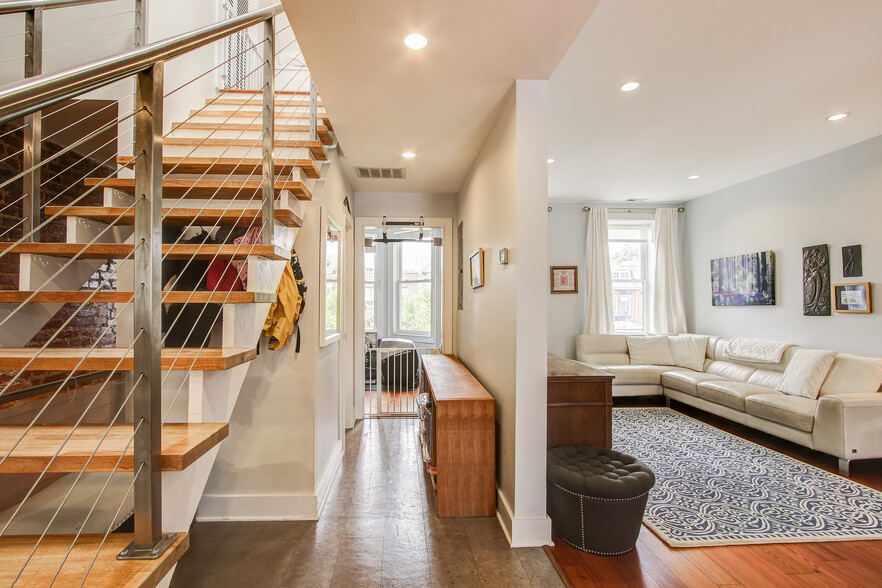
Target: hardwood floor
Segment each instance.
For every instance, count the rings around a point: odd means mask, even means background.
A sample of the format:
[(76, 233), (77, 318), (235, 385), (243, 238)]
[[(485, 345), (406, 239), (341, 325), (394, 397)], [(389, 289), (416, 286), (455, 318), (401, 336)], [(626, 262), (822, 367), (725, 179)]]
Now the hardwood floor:
[[(732, 546), (672, 549), (645, 527), (641, 531), (635, 551), (619, 556), (599, 556), (579, 551), (556, 538), (554, 547), (546, 547), (546, 551), (570, 587), (727, 587), (844, 587), (867, 588), (882, 586), (882, 541), (860, 541)], [(728, 421), (682, 404), (674, 403), (672, 408), (697, 419), (825, 470), (836, 473), (837, 459)], [(882, 491), (882, 460), (868, 460), (852, 464), (851, 479)]]

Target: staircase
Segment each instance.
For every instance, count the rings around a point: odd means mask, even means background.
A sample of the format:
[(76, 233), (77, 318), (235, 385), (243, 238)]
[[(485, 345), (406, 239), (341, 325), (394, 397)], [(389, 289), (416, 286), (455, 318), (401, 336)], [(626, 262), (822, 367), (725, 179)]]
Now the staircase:
[[(55, 348), (51, 347), (0, 347), (0, 369), (26, 374), (34, 371), (77, 372), (104, 370), (126, 373), (125, 401), (109, 424), (84, 424), (83, 417), (48, 425), (0, 425), (0, 474), (31, 475), (51, 483), (35, 484), (26, 500), (0, 514), (0, 584), (67, 585), (154, 586), (162, 581), (190, 544), (187, 534), (220, 444), (229, 434), (229, 421), (268, 312), (314, 190), (336, 146), (331, 122), (321, 106), (310, 114), (310, 91), (284, 88), (275, 92), (272, 241), (258, 243), (183, 243), (200, 226), (211, 233), (262, 226), (263, 160), (262, 93), (248, 90), (225, 90), (191, 110), (186, 120), (174, 122), (162, 140), (162, 226), (185, 229), (180, 235), (160, 246), (163, 261), (248, 262), (245, 291), (181, 289), (164, 282), (160, 303), (199, 305), (203, 312), (217, 313), (221, 324), (215, 324), (205, 346), (161, 348), (161, 399), (155, 409), (162, 419), (160, 461), (162, 531), (178, 535), (157, 559), (118, 561), (117, 556), (134, 540), (131, 534), (110, 532), (137, 511), (135, 492), (146, 473), (137, 456), (136, 437), (143, 422), (133, 416), (132, 400), (145, 374), (137, 375), (140, 336), (131, 317), (139, 291), (135, 255), (139, 245), (135, 228), (139, 200), (133, 171), (140, 156), (118, 155), (116, 177), (84, 177), (83, 186), (102, 195), (104, 206), (46, 205), (43, 215), (66, 220), (66, 243), (20, 241), (0, 243), (0, 260), (18, 255), (20, 265), (19, 290), (0, 290), (0, 303), (24, 316), (32, 308), (72, 303), (100, 302), (117, 304), (116, 347)], [(117, 289), (74, 289), (105, 260), (115, 260)]]

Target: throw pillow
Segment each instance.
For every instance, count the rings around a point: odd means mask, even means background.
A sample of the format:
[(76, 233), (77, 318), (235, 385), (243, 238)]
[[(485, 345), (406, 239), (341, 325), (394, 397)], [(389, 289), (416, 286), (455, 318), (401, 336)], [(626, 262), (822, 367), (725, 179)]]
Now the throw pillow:
[(694, 370), (699, 372), (703, 371), (707, 348), (708, 336), (704, 336), (691, 334), (682, 334), (669, 337), (669, 343), (674, 361), (674, 365)]
[(627, 336), (627, 341), (630, 359), (630, 364), (653, 365), (675, 365), (668, 340), (668, 336)]
[(864, 394), (877, 392), (882, 384), (882, 358), (863, 356), (846, 353), (840, 353), (836, 357), (830, 370), (820, 390), (820, 395), (847, 394)]
[(817, 398), (822, 384), (832, 364), (837, 352), (832, 351), (809, 349), (797, 349), (787, 366), (782, 379), (776, 389), (787, 394), (813, 399)]

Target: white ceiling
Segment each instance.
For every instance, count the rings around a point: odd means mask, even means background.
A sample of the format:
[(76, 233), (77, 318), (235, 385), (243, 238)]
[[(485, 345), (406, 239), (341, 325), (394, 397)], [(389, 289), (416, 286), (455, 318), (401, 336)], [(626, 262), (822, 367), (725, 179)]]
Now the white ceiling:
[[(620, 201), (632, 198), (676, 202), (699, 196), (882, 134), (882, 3), (877, 0), (713, 0), (603, 0), (550, 79), (550, 133), (549, 156), (558, 159), (549, 169), (550, 198), (559, 200)], [(644, 84), (632, 93), (620, 93), (618, 85), (634, 78)], [(846, 111), (852, 116), (836, 123), (824, 120), (829, 114)], [(699, 180), (686, 180), (689, 174), (702, 174)]]
[[(548, 79), (600, 0), (556, 0), (549, 2), (522, 0), (282, 0), (340, 142), (350, 180), (357, 191), (456, 193), (494, 122), (503, 98), (515, 79)], [(353, 165), (407, 168), (407, 180), (361, 180), (354, 178)], [(411, 32), (423, 32), (430, 42), (422, 51), (408, 50), (402, 39)], [(418, 154), (414, 160), (405, 160), (399, 155), (407, 150)]]

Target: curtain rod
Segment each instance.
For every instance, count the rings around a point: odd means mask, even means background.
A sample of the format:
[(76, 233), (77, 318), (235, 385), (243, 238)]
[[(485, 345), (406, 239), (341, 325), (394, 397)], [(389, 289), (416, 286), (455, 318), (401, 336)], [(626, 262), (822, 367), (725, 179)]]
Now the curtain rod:
[[(653, 211), (659, 208), (668, 208), (666, 207), (645, 207), (643, 208), (607, 208), (608, 211), (627, 212), (634, 212)], [(681, 213), (685, 211), (685, 207), (678, 207), (677, 211)], [(586, 205), (583, 209), (584, 212), (588, 212), (592, 209)]]

